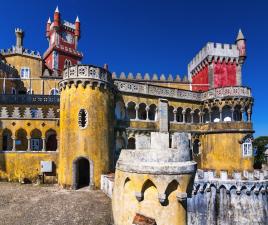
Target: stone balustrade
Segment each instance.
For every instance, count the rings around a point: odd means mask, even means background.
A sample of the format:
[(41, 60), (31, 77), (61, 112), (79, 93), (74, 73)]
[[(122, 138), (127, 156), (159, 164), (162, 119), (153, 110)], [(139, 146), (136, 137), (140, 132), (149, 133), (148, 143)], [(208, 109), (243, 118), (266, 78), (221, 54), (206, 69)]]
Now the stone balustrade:
[(153, 96), (164, 97), (182, 100), (186, 100), (200, 102), (206, 101), (212, 99), (231, 97), (246, 97), (250, 98), (252, 97), (250, 88), (245, 87), (228, 87), (212, 89), (206, 92), (196, 92), (171, 88), (164, 87), (160, 87), (148, 84), (123, 81), (115, 80), (114, 83), (119, 91), (128, 93), (148, 95)]

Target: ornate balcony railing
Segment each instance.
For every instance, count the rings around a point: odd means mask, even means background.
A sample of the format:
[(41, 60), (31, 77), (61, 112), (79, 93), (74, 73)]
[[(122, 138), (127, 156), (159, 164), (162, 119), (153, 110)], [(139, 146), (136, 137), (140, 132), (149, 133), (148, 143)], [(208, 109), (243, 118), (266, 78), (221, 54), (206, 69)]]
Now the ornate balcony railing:
[(4, 94), (0, 94), (0, 104), (9, 104), (36, 105), (58, 105), (60, 101), (60, 96), (56, 95), (34, 95), (22, 94), (14, 95)]
[(68, 79), (93, 79), (102, 81), (107, 82), (112, 82), (112, 77), (109, 71), (103, 68), (90, 65), (75, 65), (77, 66), (72, 66), (64, 70), (63, 75), (63, 80)]
[(183, 100), (198, 101), (200, 102), (215, 98), (236, 97), (252, 97), (250, 88), (244, 87), (227, 87), (212, 89), (206, 92), (196, 92), (185, 90), (171, 88), (165, 87), (161, 87), (148, 84), (144, 84), (133, 82), (121, 81), (117, 80), (113, 82), (117, 87), (118, 90), (123, 92), (137, 94), (152, 95), (150, 96), (164, 97), (173, 98)]

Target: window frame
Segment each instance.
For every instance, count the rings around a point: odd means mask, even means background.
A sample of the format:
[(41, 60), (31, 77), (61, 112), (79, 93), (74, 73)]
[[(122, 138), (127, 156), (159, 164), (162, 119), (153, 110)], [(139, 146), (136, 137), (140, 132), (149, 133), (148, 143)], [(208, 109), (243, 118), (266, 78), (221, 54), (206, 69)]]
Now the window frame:
[(253, 153), (253, 149), (252, 140), (249, 138), (247, 138), (242, 144), (242, 156), (245, 157), (252, 157)]
[[(21, 67), (20, 71), (20, 75), (21, 79), (29, 79), (31, 74), (31, 70), (30, 67)], [(26, 72), (27, 70), (27, 74)]]

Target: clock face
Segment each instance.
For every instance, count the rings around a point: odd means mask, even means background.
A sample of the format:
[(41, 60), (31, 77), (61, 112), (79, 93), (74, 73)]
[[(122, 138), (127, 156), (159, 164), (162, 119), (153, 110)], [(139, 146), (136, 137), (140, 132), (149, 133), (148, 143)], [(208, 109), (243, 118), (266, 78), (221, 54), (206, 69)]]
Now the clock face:
[(63, 40), (68, 43), (72, 44), (73, 42), (73, 37), (70, 33), (64, 32), (62, 35)]

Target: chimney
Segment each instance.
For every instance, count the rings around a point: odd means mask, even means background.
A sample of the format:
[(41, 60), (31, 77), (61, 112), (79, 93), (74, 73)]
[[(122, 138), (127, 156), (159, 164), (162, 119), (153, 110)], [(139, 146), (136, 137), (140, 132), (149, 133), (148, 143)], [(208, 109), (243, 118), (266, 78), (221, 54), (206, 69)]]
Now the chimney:
[(18, 28), (15, 29), (16, 41), (16, 49), (17, 51), (21, 51), (22, 52), (23, 43), (23, 39), (24, 33), (22, 29)]

